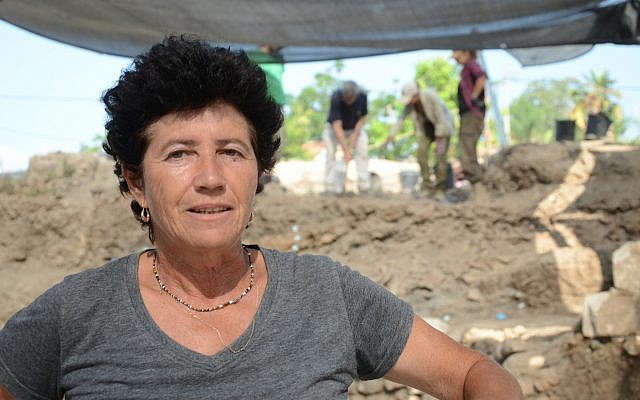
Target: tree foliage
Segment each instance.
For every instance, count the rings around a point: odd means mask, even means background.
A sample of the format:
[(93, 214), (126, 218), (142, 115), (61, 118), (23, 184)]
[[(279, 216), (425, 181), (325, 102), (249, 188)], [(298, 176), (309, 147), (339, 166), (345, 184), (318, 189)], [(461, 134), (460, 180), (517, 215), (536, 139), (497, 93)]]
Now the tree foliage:
[(103, 150), (102, 145), (106, 140), (106, 133), (101, 133), (103, 134), (98, 133), (93, 137), (91, 142), (87, 144), (88, 143), (81, 143), (80, 148), (80, 152), (85, 153), (101, 153)]
[(369, 114), (367, 117), (367, 128), (369, 136), (370, 150), (370, 155), (381, 158), (398, 159), (402, 159), (413, 153), (414, 141), (408, 140), (407, 135), (396, 138), (395, 146), (388, 148), (382, 148), (387, 138), (392, 125), (395, 123), (398, 112), (397, 107), (399, 103), (395, 94), (384, 92), (373, 98), (369, 97), (369, 105), (368, 103)]
[(454, 115), (458, 113), (457, 94), (459, 72), (460, 68), (457, 64), (455, 66), (444, 58), (440, 57), (435, 59), (421, 62), (416, 65), (416, 73), (415, 78), (421, 88), (429, 87), (435, 90), (448, 108)]
[(575, 78), (560, 80), (540, 80), (532, 82), (518, 98), (512, 102), (510, 108), (511, 138), (515, 143), (528, 142), (547, 142), (552, 140), (555, 130), (555, 121), (569, 119), (571, 113), (575, 106), (575, 94), (580, 84)]
[[(575, 119), (579, 135), (584, 133), (588, 114), (600, 111), (613, 121), (614, 136), (623, 132), (626, 124), (619, 103), (620, 93), (615, 87), (615, 82), (607, 71), (598, 74), (592, 71), (582, 79), (570, 78), (559, 80), (539, 80), (530, 83), (525, 91), (510, 104), (509, 109), (511, 128), (511, 138), (514, 143), (525, 142), (549, 142), (554, 140), (556, 120)], [(337, 61), (329, 69), (315, 75), (315, 84), (304, 88), (296, 97), (290, 95), (285, 120), (287, 136), (284, 158), (310, 159), (311, 155), (304, 150), (303, 144), (311, 140), (320, 140), (328, 111), (330, 95), (340, 84), (339, 74), (344, 68), (343, 61)], [(367, 127), (370, 141), (370, 155), (394, 160), (405, 159), (413, 155), (417, 146), (412, 121), (407, 117), (392, 146), (382, 147), (403, 106), (399, 99), (400, 85), (396, 91), (377, 93), (375, 97), (369, 94), (369, 111)], [(454, 116), (458, 114), (457, 103), (457, 90), (460, 67), (444, 58), (421, 61), (416, 65), (414, 78), (421, 88), (429, 87), (435, 90)], [(453, 135), (450, 149), (453, 153), (457, 147), (457, 135)], [(491, 128), (490, 118), (486, 125)]]
[(614, 136), (624, 131), (626, 125), (619, 103), (620, 93), (614, 86), (615, 82), (606, 71), (600, 74), (591, 71), (588, 75), (581, 79), (571, 78), (560, 80), (539, 80), (530, 83), (527, 88), (510, 106), (511, 137), (514, 142), (549, 142), (555, 139), (555, 120), (575, 120), (578, 136), (583, 136), (586, 129), (588, 115), (601, 113), (612, 120)]
[[(304, 88), (297, 96), (289, 96), (287, 111), (285, 119), (286, 133), (286, 142), (284, 152), (284, 158), (295, 158), (308, 159), (312, 156), (304, 150), (303, 144), (310, 140), (320, 140), (328, 111), (330, 95), (339, 85), (341, 81), (338, 77), (345, 65), (341, 60), (337, 62), (325, 71), (315, 75), (315, 84)], [(413, 155), (417, 146), (410, 119), (405, 120), (401, 132), (397, 135), (393, 146), (381, 148), (385, 141), (403, 106), (399, 99), (400, 85), (396, 91), (378, 93), (374, 96), (369, 92), (368, 101), (367, 129), (369, 134), (370, 156), (399, 160), (408, 158)], [(430, 87), (437, 91), (455, 115), (456, 110), (457, 82), (458, 70), (444, 58), (420, 62), (416, 66), (415, 79), (422, 88)]]
[(592, 70), (583, 78), (583, 83), (576, 94), (576, 106), (572, 113), (572, 118), (576, 120), (576, 124), (582, 131), (586, 130), (587, 121), (590, 114), (602, 114), (611, 120), (613, 129), (614, 139), (626, 129), (626, 122), (623, 116), (622, 109), (618, 102), (621, 97), (620, 91), (614, 87), (616, 81), (611, 77), (608, 71), (604, 71), (599, 74)]

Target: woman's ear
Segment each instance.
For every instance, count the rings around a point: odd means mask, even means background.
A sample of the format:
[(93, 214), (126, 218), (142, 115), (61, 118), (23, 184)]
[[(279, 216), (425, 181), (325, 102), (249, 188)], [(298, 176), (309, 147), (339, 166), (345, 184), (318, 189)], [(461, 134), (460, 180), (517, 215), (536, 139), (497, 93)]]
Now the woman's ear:
[(127, 183), (130, 192), (134, 199), (139, 203), (142, 208), (147, 207), (146, 202), (144, 190), (144, 182), (141, 174), (137, 174), (123, 166), (120, 166), (122, 175)]

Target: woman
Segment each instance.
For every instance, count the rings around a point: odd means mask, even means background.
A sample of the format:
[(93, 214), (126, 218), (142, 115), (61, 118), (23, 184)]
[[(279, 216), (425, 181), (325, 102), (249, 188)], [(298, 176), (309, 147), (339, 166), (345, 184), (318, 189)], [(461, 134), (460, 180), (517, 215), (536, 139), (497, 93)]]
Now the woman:
[(260, 191), (259, 178), (273, 167), (278, 141), (275, 135), (283, 121), (280, 109), (268, 94), (264, 74), (243, 53), (212, 47), (194, 39), (170, 37), (135, 59), (133, 65), (103, 97), (108, 113), (106, 151), (113, 157), (121, 191), (132, 195), (132, 212), (147, 230), (155, 247), (66, 278), (8, 321), (0, 334), (0, 399), (54, 399), (135, 398), (146, 399), (259, 398), (345, 398), (352, 378), (370, 379), (384, 376), (445, 398), (522, 398), (516, 381), (496, 364), (448, 339), (413, 314), (409, 306), (370, 280), (324, 257), (279, 252), (242, 243), (243, 231), (250, 221), (255, 194)]

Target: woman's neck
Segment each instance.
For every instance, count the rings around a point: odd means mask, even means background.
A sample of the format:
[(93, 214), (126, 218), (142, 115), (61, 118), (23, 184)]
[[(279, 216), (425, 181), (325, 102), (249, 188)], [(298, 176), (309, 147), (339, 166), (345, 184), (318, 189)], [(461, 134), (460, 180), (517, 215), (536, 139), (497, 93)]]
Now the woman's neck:
[(247, 288), (249, 266), (251, 262), (249, 253), (239, 243), (228, 248), (199, 251), (195, 250), (190, 251), (174, 249), (158, 243), (157, 250), (156, 266), (160, 279), (176, 296), (187, 295), (195, 301), (199, 299), (205, 302), (212, 302), (222, 296), (226, 301), (230, 293), (239, 287)]

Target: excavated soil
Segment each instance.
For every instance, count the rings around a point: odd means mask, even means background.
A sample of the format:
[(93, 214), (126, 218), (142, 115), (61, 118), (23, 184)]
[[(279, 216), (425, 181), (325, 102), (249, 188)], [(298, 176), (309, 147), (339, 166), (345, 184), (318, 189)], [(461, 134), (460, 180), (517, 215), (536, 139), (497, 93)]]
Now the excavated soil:
[[(244, 241), (278, 249), (329, 255), (376, 280), (412, 304), (417, 312), (455, 338), (494, 357), (519, 378), (528, 399), (640, 399), (640, 358), (625, 350), (623, 338), (585, 339), (580, 333), (580, 303), (584, 293), (607, 289), (611, 284), (611, 253), (625, 242), (640, 239), (640, 148), (594, 142), (578, 144), (520, 145), (506, 149), (491, 158), (484, 183), (473, 186), (469, 200), (457, 204), (394, 193), (379, 193), (367, 196), (328, 197), (316, 194), (300, 195), (273, 182), (257, 198), (255, 217)], [(148, 246), (146, 235), (134, 221), (126, 200), (119, 194), (110, 161), (92, 154), (56, 154), (33, 158), (24, 179), (4, 178), (0, 181), (0, 324), (62, 277)], [(583, 278), (569, 270), (590, 255), (597, 262), (601, 279)]]

